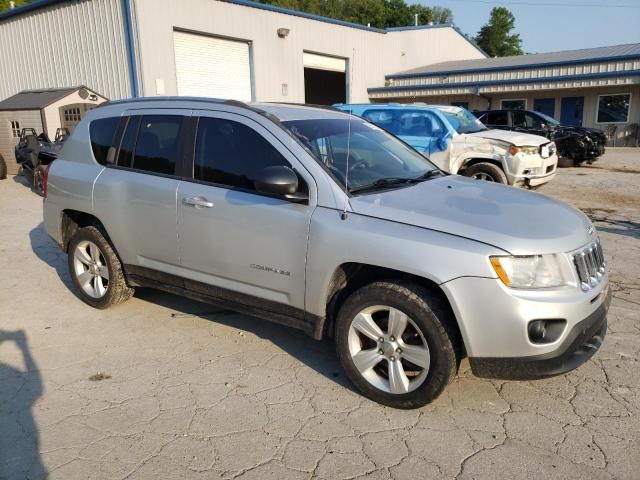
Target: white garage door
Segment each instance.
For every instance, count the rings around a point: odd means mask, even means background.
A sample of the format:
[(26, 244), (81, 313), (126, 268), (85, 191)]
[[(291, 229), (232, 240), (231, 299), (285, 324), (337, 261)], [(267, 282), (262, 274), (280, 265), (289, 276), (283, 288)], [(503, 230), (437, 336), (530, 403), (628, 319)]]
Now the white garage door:
[(252, 101), (251, 82), (251, 74), (249, 54), (249, 44), (246, 42), (229, 40), (182, 32), (174, 31), (174, 45), (176, 62), (177, 84), (178, 96), (191, 96), (208, 97)]
[(339, 72), (346, 72), (346, 59), (305, 52), (303, 54), (303, 62), (305, 68), (311, 68), (315, 69)]

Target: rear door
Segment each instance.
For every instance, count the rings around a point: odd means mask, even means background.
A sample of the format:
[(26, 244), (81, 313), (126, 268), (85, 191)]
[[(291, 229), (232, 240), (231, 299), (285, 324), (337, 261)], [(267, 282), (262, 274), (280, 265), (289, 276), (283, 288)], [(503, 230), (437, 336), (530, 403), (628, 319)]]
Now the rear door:
[(96, 214), (104, 223), (124, 263), (174, 273), (179, 261), (177, 246), (177, 226), (176, 195), (180, 181), (178, 171), (183, 152), (183, 138), (190, 110), (129, 110), (121, 125), (120, 141), (115, 145), (116, 153), (115, 163), (106, 167), (95, 181), (94, 200)]
[[(177, 198), (179, 251), (185, 277), (198, 282), (189, 288), (205, 288), (202, 284), (217, 288), (217, 295), (230, 297), (247, 305), (256, 297), (263, 300), (258, 306), (268, 310), (276, 304), (303, 309), (307, 239), (310, 220), (315, 204), (315, 183), (297, 159), (264, 126), (249, 118), (234, 113), (202, 111), (198, 121), (191, 181), (185, 179), (179, 186)], [(253, 186), (253, 180), (260, 169), (277, 165), (287, 165), (299, 174), (300, 191), (309, 191), (310, 197), (308, 204), (293, 203), (284, 199), (258, 193)]]

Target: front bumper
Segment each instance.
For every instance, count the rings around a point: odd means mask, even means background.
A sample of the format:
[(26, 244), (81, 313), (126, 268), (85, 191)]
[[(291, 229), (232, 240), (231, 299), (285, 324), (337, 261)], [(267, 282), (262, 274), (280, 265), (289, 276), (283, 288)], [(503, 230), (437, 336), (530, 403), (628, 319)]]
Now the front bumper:
[[(536, 155), (529, 155), (518, 157), (510, 157), (513, 159), (512, 168), (512, 173), (507, 172), (509, 183), (514, 186), (523, 186), (534, 187), (542, 185), (552, 180), (555, 176), (557, 168), (558, 158), (555, 153), (546, 158)], [(537, 170), (535, 174), (524, 173), (533, 169)]]
[[(441, 285), (453, 308), (463, 339), (466, 351), (475, 372), (482, 376), (533, 378), (555, 375), (576, 367), (590, 357), (586, 352), (574, 358), (573, 353), (578, 352), (585, 343), (597, 345), (598, 341), (592, 338), (606, 327), (605, 317), (610, 303), (610, 290), (608, 286), (608, 275), (606, 272), (600, 284), (585, 292), (580, 290), (579, 285), (537, 290), (523, 290), (506, 287), (499, 279), (468, 277), (457, 278)], [(533, 320), (564, 320), (565, 324), (563, 331), (554, 341), (546, 343), (534, 343), (529, 339), (528, 326)]]
[(524, 380), (544, 378), (564, 374), (580, 366), (592, 357), (600, 347), (606, 334), (607, 326), (607, 313), (611, 299), (611, 289), (608, 289), (605, 295), (605, 301), (591, 314), (572, 328), (555, 352), (527, 357), (492, 358), (488, 357), (470, 357), (469, 361), (474, 375), (480, 377), (513, 380)]

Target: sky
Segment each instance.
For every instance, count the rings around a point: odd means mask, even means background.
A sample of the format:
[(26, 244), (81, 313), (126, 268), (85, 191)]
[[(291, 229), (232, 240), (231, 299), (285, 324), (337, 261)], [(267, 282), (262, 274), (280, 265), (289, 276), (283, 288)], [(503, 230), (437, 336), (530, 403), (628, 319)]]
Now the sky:
[(640, 0), (506, 0), (502, 1), (482, 0), (420, 0), (414, 2), (431, 6), (435, 5), (451, 8), (455, 24), (465, 33), (475, 36), (481, 27), (488, 21), (491, 9), (497, 6), (504, 6), (512, 12), (516, 19), (516, 32), (521, 36), (523, 50), (527, 53), (547, 52), (631, 43), (640, 43)]

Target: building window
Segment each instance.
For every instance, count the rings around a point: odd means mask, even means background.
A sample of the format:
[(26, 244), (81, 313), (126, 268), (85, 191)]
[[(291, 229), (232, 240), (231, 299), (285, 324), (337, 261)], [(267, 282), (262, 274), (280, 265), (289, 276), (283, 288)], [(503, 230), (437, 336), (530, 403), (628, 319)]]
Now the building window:
[(613, 95), (600, 95), (598, 98), (598, 106), (596, 123), (627, 123), (629, 120), (629, 115), (631, 98), (631, 94), (617, 94)]
[(19, 121), (11, 121), (11, 126), (12, 136), (15, 138), (19, 138), (20, 136), (20, 125)]
[(81, 119), (81, 115), (80, 108), (76, 107), (72, 107), (74, 108), (64, 109), (64, 114), (65, 122), (76, 123), (80, 121)]
[(504, 109), (525, 110), (526, 108), (526, 99), (507, 99), (505, 100), (501, 100), (501, 108)]

